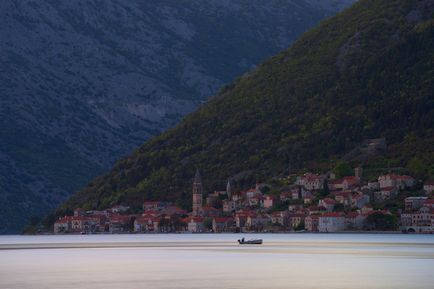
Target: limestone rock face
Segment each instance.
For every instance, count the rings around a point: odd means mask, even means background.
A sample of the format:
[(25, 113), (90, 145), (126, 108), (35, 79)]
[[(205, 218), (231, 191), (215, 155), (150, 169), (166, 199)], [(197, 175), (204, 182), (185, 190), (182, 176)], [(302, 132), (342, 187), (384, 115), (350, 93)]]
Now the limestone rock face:
[(149, 138), (172, 126), (216, 92), (220, 86), (254, 67), (267, 57), (285, 48), (302, 32), (340, 8), (331, 4), (325, 7), (299, 0), (277, 1), (244, 0), (138, 1), (115, 0), (111, 1), (88, 0), (83, 1), (27, 0), (17, 1), (5, 0), (0, 2), (0, 154), (4, 160), (0, 164), (0, 224), (11, 224), (0, 228), (0, 232), (19, 229), (29, 215), (41, 215), (69, 194), (112, 165), (116, 159), (128, 153)]

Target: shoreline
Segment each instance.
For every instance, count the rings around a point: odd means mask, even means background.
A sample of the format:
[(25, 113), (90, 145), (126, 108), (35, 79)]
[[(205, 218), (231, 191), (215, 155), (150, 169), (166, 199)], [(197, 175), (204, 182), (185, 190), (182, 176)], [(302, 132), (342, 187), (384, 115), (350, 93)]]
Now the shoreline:
[(88, 233), (84, 234), (80, 233), (52, 233), (30, 234), (8, 234), (0, 235), (1, 236), (51, 236), (86, 235), (170, 235), (168, 234), (177, 235), (192, 235), (213, 234), (217, 235), (224, 234), (316, 234), (322, 235), (333, 234), (367, 234), (365, 235), (374, 234), (401, 234), (408, 235), (406, 234), (415, 235), (430, 235), (430, 233), (404, 233), (401, 231), (353, 231), (331, 232), (309, 232), (304, 232), (165, 232), (151, 233), (153, 232), (141, 233), (128, 232), (122, 233), (114, 233), (104, 232)]

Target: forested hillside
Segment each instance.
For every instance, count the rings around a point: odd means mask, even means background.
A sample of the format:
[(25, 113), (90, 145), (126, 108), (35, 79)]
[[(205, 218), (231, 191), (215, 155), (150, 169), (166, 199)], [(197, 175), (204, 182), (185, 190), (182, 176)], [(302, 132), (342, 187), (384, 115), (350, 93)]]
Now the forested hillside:
[(324, 0), (320, 2), (303, 0), (218, 0), (159, 1), (89, 0), (66, 1), (48, 0), (2, 0), (0, 6), (0, 233), (19, 231), (30, 216), (42, 216), (83, 186), (94, 177), (110, 169), (116, 160), (128, 154), (148, 139), (177, 124), (184, 115), (192, 111), (216, 92), (220, 86), (254, 67), (265, 59), (285, 48), (301, 34), (324, 18), (337, 12), (354, 0)]
[(187, 207), (189, 202), (191, 182), (195, 169), (199, 168), (202, 173), (206, 190), (222, 189), (228, 177), (244, 185), (278, 176), (285, 176), (291, 171), (310, 169), (326, 169), (345, 154), (368, 138), (386, 137), (389, 150), (383, 155), (366, 160), (365, 166), (386, 166), (401, 167), (420, 178), (433, 177), (434, 145), (434, 22), (433, 18), (434, 2), (427, 0), (362, 0), (344, 12), (324, 22), (301, 37), (296, 43), (223, 89), (200, 109), (186, 117), (180, 124), (147, 142), (132, 154), (118, 161), (110, 172), (95, 179), (60, 208), (58, 212), (78, 206), (86, 208), (104, 208), (116, 203), (139, 204), (145, 199), (181, 200)]

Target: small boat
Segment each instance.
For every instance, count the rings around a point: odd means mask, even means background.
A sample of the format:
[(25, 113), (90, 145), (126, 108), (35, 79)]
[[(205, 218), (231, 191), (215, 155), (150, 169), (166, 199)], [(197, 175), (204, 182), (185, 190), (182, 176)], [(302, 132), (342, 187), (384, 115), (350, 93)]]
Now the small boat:
[(244, 238), (240, 240), (238, 240), (238, 243), (241, 245), (247, 244), (246, 245), (250, 244), (254, 244), (259, 245), (263, 243), (263, 240), (262, 239), (258, 239), (244, 240)]

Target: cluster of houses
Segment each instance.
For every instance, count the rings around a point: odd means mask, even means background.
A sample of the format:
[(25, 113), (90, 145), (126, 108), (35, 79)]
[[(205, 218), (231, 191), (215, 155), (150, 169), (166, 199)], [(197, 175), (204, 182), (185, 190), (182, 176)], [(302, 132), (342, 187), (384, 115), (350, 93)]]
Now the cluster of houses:
[[(63, 216), (54, 223), (54, 233), (120, 233), (124, 232), (147, 233), (182, 232), (282, 232), (297, 231), (320, 232), (334, 232), (376, 229), (368, 221), (369, 216), (373, 214), (391, 215), (389, 210), (374, 210), (372, 204), (396, 198), (399, 192), (413, 187), (416, 182), (414, 178), (405, 175), (389, 174), (379, 176), (376, 182), (362, 182), (362, 168), (356, 168), (354, 176), (349, 176), (338, 179), (331, 173), (322, 175), (309, 173), (297, 177), (295, 182), (279, 193), (270, 194), (266, 184), (257, 184), (254, 188), (237, 192), (232, 192), (229, 180), (225, 191), (210, 192), (204, 199), (201, 175), (197, 171), (193, 183), (192, 212), (188, 212), (168, 202), (158, 201), (147, 201), (143, 203), (143, 211), (139, 214), (131, 214), (128, 207), (120, 205), (101, 211), (87, 211), (76, 209), (73, 216)], [(434, 199), (430, 198), (434, 190), (434, 182), (427, 182), (424, 186), (424, 196), (405, 198), (405, 208), (401, 214), (401, 229), (406, 232), (429, 233), (434, 232)]]
[(415, 197), (409, 197), (405, 199), (405, 210), (401, 214), (401, 228), (403, 232), (416, 233), (434, 233), (434, 199), (429, 199), (425, 196), (419, 196)]

